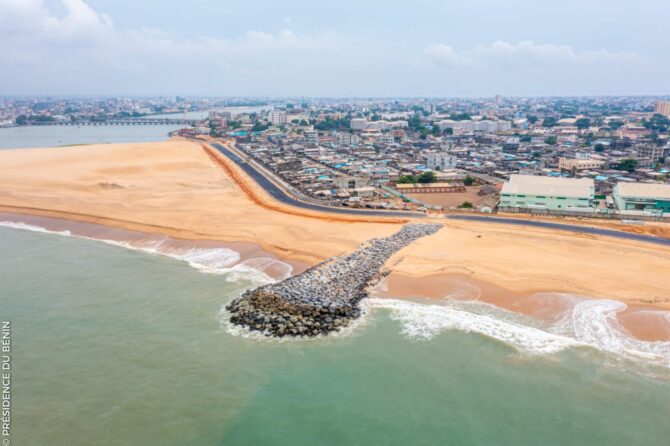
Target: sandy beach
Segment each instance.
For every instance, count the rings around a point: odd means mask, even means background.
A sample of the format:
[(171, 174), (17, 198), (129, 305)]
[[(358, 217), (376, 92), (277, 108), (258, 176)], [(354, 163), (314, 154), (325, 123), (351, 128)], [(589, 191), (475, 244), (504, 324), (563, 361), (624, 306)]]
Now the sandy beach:
[[(304, 264), (312, 264), (331, 256), (351, 252), (365, 239), (393, 234), (404, 221), (397, 219), (335, 217), (291, 209), (276, 203), (252, 182), (244, 183), (249, 190), (242, 190), (228, 171), (197, 143), (173, 140), (159, 143), (96, 145), (56, 148), (5, 150), (0, 153), (0, 211), (60, 218), (103, 225), (120, 229), (161, 234), (177, 239), (252, 243), (279, 257)], [(647, 243), (538, 228), (494, 225), (485, 223), (430, 218), (445, 225), (437, 234), (418, 241), (394, 255), (386, 265), (392, 270), (390, 290), (398, 295), (443, 296), (444, 277), (458, 277), (489, 284), (517, 295), (529, 295), (540, 292), (561, 292), (623, 301), (628, 304), (670, 309), (670, 296), (667, 291), (667, 277), (670, 270), (670, 249)], [(578, 222), (584, 224), (657, 234), (668, 234), (668, 227), (658, 224), (630, 227), (611, 222)], [(231, 164), (227, 167), (244, 180), (244, 174)]]

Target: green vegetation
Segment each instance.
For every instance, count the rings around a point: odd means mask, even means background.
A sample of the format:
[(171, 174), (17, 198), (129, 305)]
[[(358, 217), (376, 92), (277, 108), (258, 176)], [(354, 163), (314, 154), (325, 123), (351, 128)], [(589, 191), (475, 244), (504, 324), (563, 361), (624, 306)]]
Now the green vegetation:
[(614, 130), (617, 130), (626, 124), (622, 121), (616, 120), (614, 121), (610, 121), (608, 125), (609, 125), (610, 128)]
[(595, 144), (594, 148), (595, 152), (601, 153), (604, 152), (605, 148), (605, 145), (600, 143), (596, 144)]
[(543, 127), (548, 128), (553, 127), (557, 125), (557, 118), (553, 117), (545, 117), (542, 124)]
[(468, 113), (451, 113), (449, 117), (450, 120), (459, 121), (465, 120), (469, 120), (473, 117)]
[(472, 186), (475, 182), (476, 181), (475, 178), (469, 175), (467, 175), (464, 180), (464, 185), (467, 186)]
[(576, 120), (575, 124), (578, 128), (583, 130), (589, 128), (591, 125), (591, 120), (588, 118), (581, 118)]
[(35, 115), (21, 115), (16, 118), (16, 125), (26, 125), (32, 123), (43, 123), (56, 121), (53, 117), (49, 116)]
[(619, 164), (617, 168), (617, 170), (619, 170), (628, 171), (629, 173), (634, 171), (637, 165), (637, 161), (633, 159), (623, 159)]
[(521, 136), (520, 137), (520, 142), (531, 142), (532, 140), (532, 139), (531, 135), (523, 135)]
[(528, 115), (527, 118), (526, 118), (531, 125), (533, 125), (540, 119), (536, 116), (532, 115)]
[(251, 130), (253, 132), (261, 132), (266, 130), (271, 126), (267, 123), (264, 124), (259, 121), (255, 123)]
[(655, 114), (650, 120), (644, 119), (642, 121), (642, 125), (646, 128), (651, 130), (655, 132), (667, 132), (670, 127), (670, 119), (669, 119), (663, 115), (659, 114)]
[(545, 143), (549, 145), (555, 145), (557, 144), (557, 140), (556, 136), (550, 136), (545, 139)]
[(459, 204), (458, 208), (465, 209), (471, 209), (473, 208), (473, 204), (469, 201), (464, 201), (460, 206)]
[(427, 171), (422, 173), (422, 174), (418, 176), (418, 182), (421, 183), (433, 183), (437, 181), (437, 177), (434, 172), (431, 171)]
[(415, 175), (405, 175), (400, 177), (396, 182), (398, 184), (414, 184), (419, 183), (424, 184), (429, 183), (433, 183), (437, 181), (437, 177), (433, 171), (427, 171), (417, 176)]
[(348, 117), (338, 119), (334, 119), (329, 117), (324, 120), (318, 123), (314, 126), (316, 130), (325, 131), (335, 130), (344, 131), (348, 130), (350, 127), (350, 118)]
[(421, 131), (424, 127), (419, 116), (416, 114), (409, 118), (408, 123), (408, 127), (410, 130), (417, 131)]
[(397, 181), (395, 182), (398, 184), (414, 184), (418, 181), (414, 175), (405, 175), (400, 177), (399, 177)]

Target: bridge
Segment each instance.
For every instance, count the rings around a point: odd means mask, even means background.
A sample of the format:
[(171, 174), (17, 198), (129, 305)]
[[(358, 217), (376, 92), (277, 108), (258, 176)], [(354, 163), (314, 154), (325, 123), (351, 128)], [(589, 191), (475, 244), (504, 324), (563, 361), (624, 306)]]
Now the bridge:
[(194, 126), (202, 120), (192, 119), (166, 118), (124, 118), (122, 119), (112, 119), (97, 121), (82, 121), (60, 122), (55, 121), (51, 122), (33, 122), (28, 125), (45, 126), (99, 126), (122, 125), (187, 125)]

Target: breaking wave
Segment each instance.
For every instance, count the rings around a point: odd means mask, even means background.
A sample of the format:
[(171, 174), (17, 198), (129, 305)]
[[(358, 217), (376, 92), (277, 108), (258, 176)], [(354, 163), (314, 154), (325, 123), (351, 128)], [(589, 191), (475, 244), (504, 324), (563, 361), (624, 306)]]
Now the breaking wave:
[(212, 248), (198, 248), (192, 247), (186, 248), (170, 246), (165, 240), (142, 240), (133, 242), (90, 237), (81, 235), (73, 234), (69, 231), (54, 231), (42, 227), (21, 222), (0, 221), (0, 226), (36, 232), (53, 234), (90, 240), (145, 253), (164, 256), (187, 263), (191, 267), (203, 273), (210, 274), (226, 275), (226, 280), (232, 282), (247, 280), (261, 284), (270, 283), (290, 277), (292, 273), (292, 266), (279, 260), (267, 257), (251, 258), (240, 262), (240, 254), (232, 249), (220, 247)]
[[(564, 334), (601, 350), (634, 359), (640, 359), (670, 368), (670, 341), (660, 341), (652, 342), (635, 339), (620, 323), (616, 315), (627, 309), (627, 305), (621, 302), (612, 300), (583, 300), (578, 302), (570, 310), (566, 311), (562, 318), (551, 328), (552, 332)], [(670, 321), (670, 312), (657, 311), (657, 313)]]
[(544, 331), (534, 327), (516, 322), (512, 320), (507, 320), (487, 314), (480, 314), (462, 309), (455, 306), (422, 304), (408, 301), (378, 298), (370, 298), (363, 301), (363, 305), (370, 309), (382, 309), (389, 310), (392, 319), (400, 322), (402, 333), (410, 338), (420, 340), (428, 340), (446, 330), (456, 330), (468, 333), (477, 333), (511, 345), (521, 351), (538, 354), (551, 354), (573, 346), (584, 345), (578, 341), (565, 336)]

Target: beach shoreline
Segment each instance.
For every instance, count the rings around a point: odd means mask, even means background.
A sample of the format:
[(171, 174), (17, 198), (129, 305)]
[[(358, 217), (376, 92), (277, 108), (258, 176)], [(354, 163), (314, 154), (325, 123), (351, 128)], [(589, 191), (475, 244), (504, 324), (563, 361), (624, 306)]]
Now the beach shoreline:
[[(200, 144), (180, 139), (157, 143), (93, 145), (78, 147), (1, 151), (0, 161), (6, 168), (0, 171), (0, 212), (9, 212), (22, 218), (48, 218), (163, 236), (192, 243), (253, 244), (278, 259), (293, 264), (295, 272), (330, 257), (351, 253), (366, 240), (390, 235), (401, 227), (403, 222), (353, 221), (313, 212), (307, 215), (271, 210), (255, 203), (232, 177), (205, 152)], [(663, 280), (670, 268), (670, 249), (649, 243), (526, 226), (514, 226), (428, 217), (420, 222), (443, 224), (442, 230), (401, 250), (386, 263), (392, 274), (432, 283), (431, 277), (460, 275), (526, 295), (540, 292), (567, 293), (597, 299), (615, 299), (635, 308), (670, 309), (670, 298)], [(594, 222), (570, 219), (570, 223), (627, 230), (663, 236), (669, 231), (667, 225), (653, 224), (631, 228), (611, 222)], [(265, 194), (238, 170), (239, 178), (259, 195)]]

